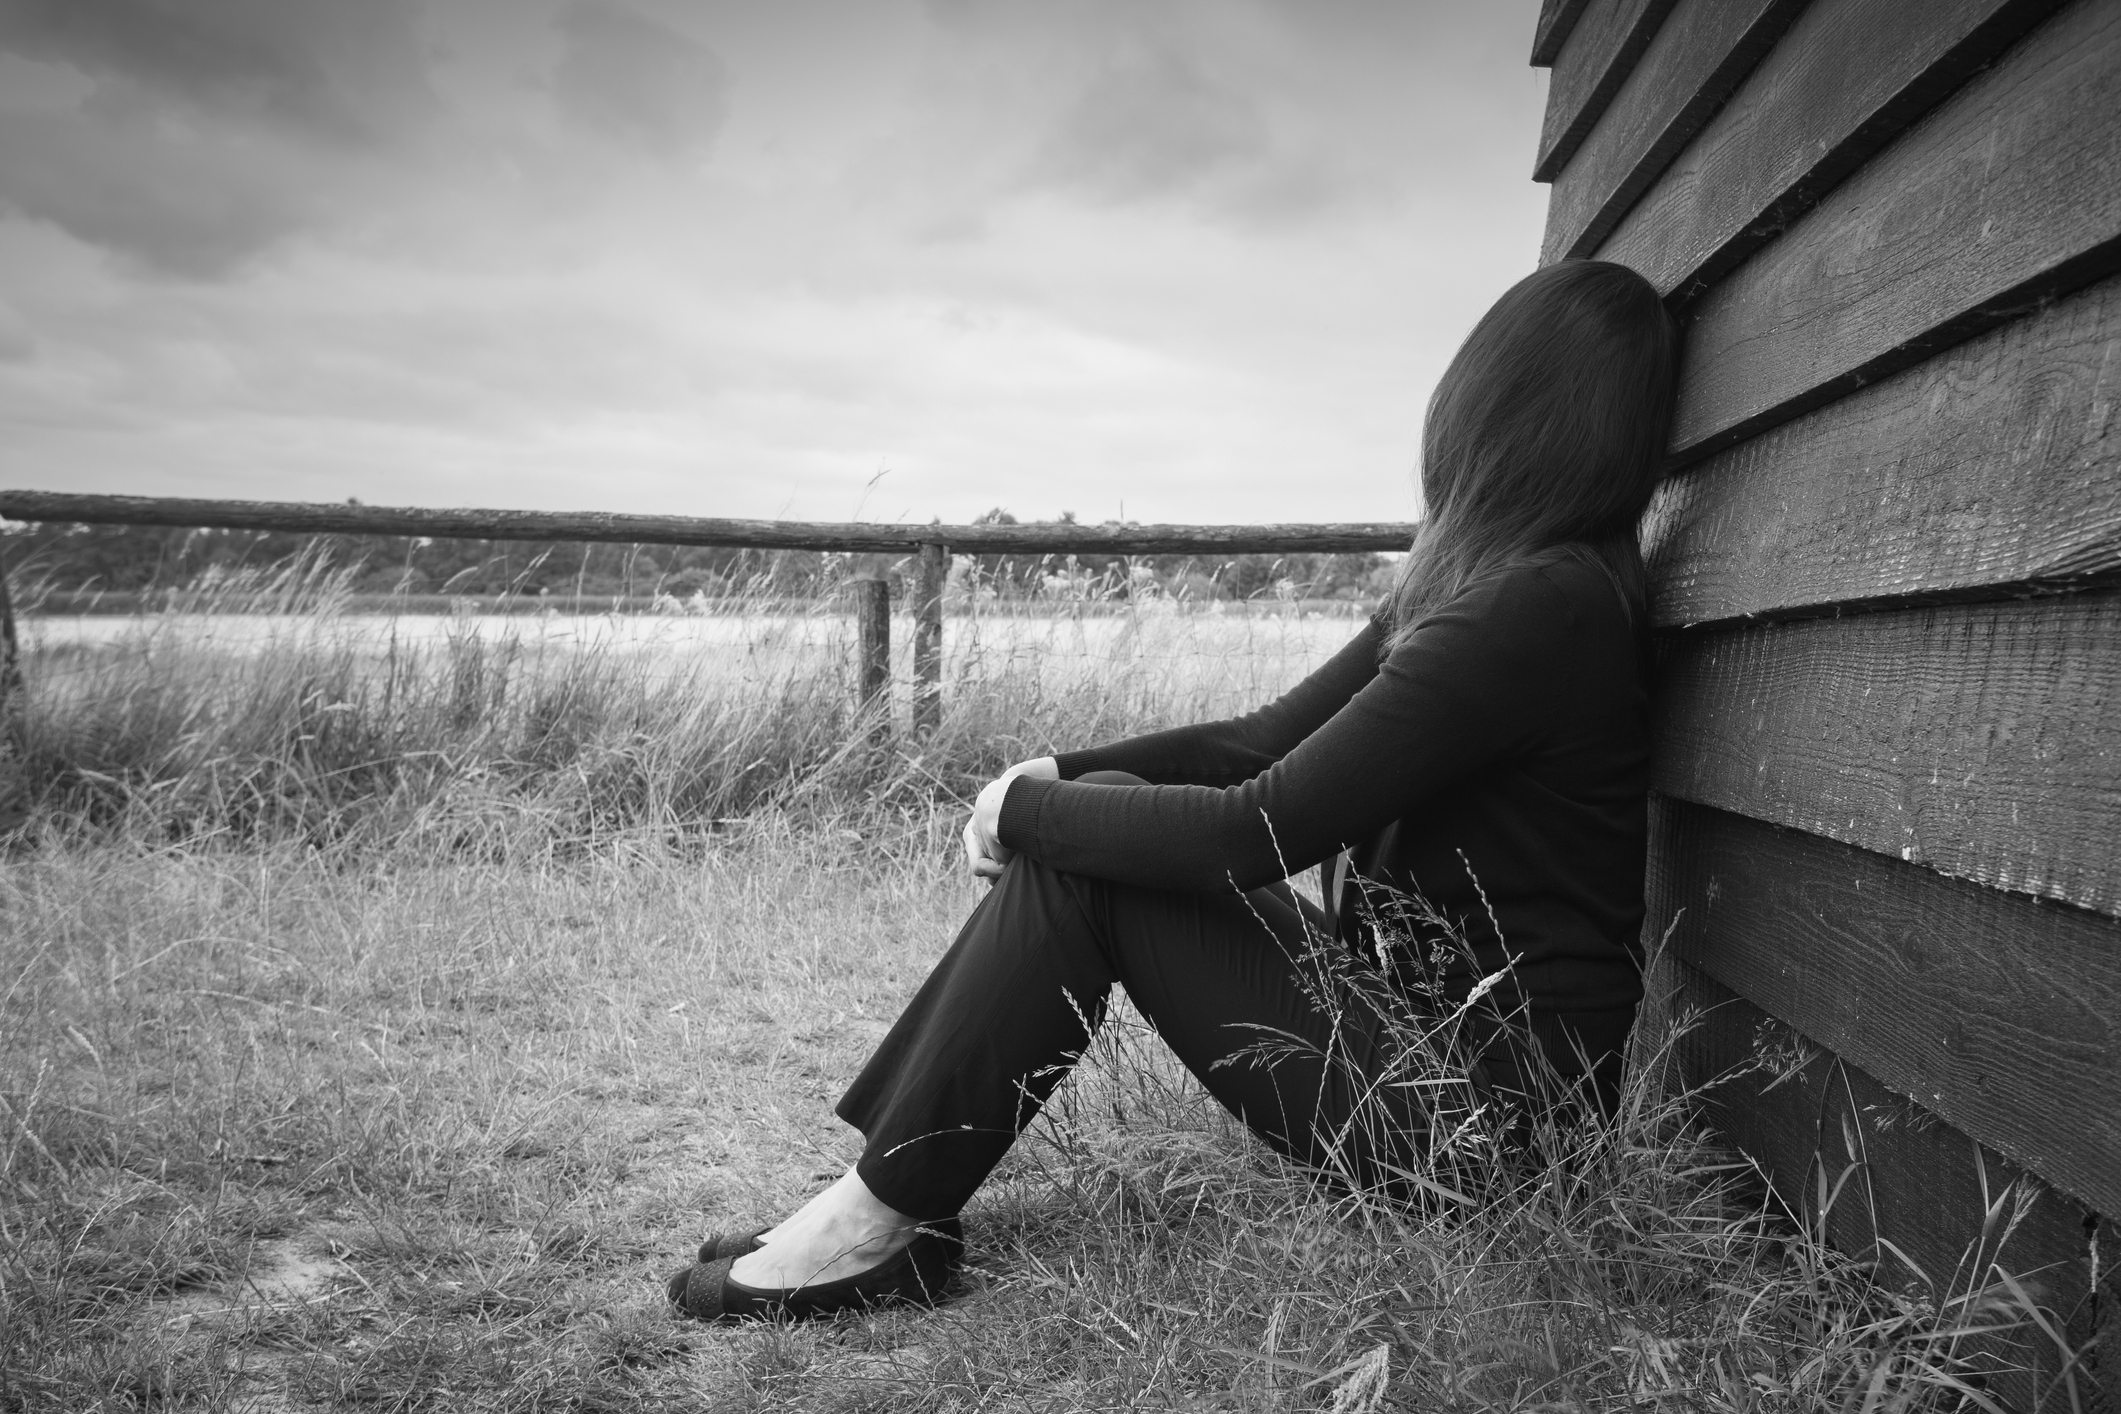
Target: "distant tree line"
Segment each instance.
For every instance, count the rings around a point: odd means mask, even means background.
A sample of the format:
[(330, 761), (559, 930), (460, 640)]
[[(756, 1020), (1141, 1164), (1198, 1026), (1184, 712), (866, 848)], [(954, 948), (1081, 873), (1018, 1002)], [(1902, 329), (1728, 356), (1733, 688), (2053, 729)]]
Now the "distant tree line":
[[(377, 594), (615, 598), (815, 594), (852, 575), (881, 575), (904, 585), (912, 575), (911, 556), (704, 547), (351, 536), (140, 526), (39, 523), (0, 530), (0, 552), (15, 580), (58, 592), (135, 594), (193, 586), (210, 573), (263, 568), (309, 553), (350, 570), (355, 594)], [(1013, 599), (1084, 593), (1120, 597), (1149, 592), (1197, 599), (1304, 598), (1373, 599), (1388, 586), (1394, 567), (1379, 553), (1202, 556), (960, 556), (953, 571), (952, 590)], [(1019, 524), (1008, 512), (996, 508), (979, 518), (979, 524)]]

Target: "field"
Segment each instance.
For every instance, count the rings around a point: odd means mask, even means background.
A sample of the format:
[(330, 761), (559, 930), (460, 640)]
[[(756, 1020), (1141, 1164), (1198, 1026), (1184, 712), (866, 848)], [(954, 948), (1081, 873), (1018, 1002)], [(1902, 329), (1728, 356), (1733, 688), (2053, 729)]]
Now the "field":
[(916, 1409), (1900, 1409), (1957, 1407), (1976, 1368), (1971, 1328), (2019, 1320), (2019, 1305), (1982, 1263), (1941, 1311), (1886, 1290), (1763, 1201), (1644, 1057), (1618, 1122), (1536, 1115), (1534, 1159), (1504, 1168), (1481, 1121), (1440, 1152), (1416, 1202), (1356, 1193), (1278, 1162), (1225, 1119), (1122, 1008), (1062, 1096), (969, 1211), (970, 1265), (939, 1312), (884, 1311), (796, 1328), (698, 1328), (667, 1314), (659, 1281), (706, 1231), (772, 1219), (850, 1160), (853, 1139), (830, 1105), (977, 896), (954, 858), (964, 801), (998, 767), (1044, 750), (1241, 708), (1294, 679), (1353, 631), (1353, 619), (1136, 605), (1079, 616), (988, 611), (953, 621), (945, 728), (928, 741), (878, 740), (854, 708), (843, 617), (732, 612), (716, 623), (379, 621), (340, 614), (331, 576), (301, 569), (222, 587), (213, 603), (111, 629), (29, 620), (20, 738), (41, 806), (0, 872), (0, 1409)]

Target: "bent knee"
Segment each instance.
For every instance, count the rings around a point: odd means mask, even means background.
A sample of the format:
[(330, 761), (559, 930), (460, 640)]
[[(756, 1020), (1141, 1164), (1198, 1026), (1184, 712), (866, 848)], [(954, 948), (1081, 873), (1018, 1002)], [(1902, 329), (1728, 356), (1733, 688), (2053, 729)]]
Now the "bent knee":
[(1087, 773), (1076, 778), (1077, 783), (1100, 785), (1149, 785), (1148, 781), (1131, 773), (1117, 770), (1101, 770)]

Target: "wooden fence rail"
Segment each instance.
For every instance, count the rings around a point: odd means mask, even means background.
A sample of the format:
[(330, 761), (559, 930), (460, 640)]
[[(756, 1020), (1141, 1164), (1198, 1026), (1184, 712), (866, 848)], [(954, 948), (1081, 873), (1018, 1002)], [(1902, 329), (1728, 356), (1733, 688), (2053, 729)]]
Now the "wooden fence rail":
[[(931, 731), (941, 722), (942, 597), (951, 554), (1159, 554), (1335, 553), (1405, 549), (1417, 527), (1403, 523), (1330, 523), (1250, 525), (898, 524), (747, 520), (578, 512), (385, 507), (356, 504), (190, 499), (0, 490), (0, 518), (28, 521), (214, 528), (305, 533), (501, 540), (545, 540), (908, 554), (915, 556), (912, 720), (917, 735)], [(888, 585), (881, 581), (860, 581), (858, 675), (865, 704), (883, 692), (880, 662), (888, 662)]]
[(928, 525), (719, 519), (588, 512), (548, 512), (159, 498), (0, 490), (0, 517), (29, 521), (154, 525), (341, 534), (511, 540), (558, 540), (858, 552), (916, 552), (926, 544), (968, 554), (1210, 554), (1351, 552), (1405, 549), (1415, 526), (1398, 522), (1242, 525)]

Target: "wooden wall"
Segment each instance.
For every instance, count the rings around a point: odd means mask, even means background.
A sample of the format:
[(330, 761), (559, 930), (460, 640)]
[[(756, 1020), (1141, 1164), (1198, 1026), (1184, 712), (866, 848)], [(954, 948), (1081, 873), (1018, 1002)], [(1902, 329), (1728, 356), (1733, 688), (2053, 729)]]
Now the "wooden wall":
[[(2104, 1330), (2104, 1408), (2121, 1408), (2121, 1284), (2121, 795), (2121, 0), (1546, 0), (1533, 59), (1553, 69), (1534, 176), (1553, 185), (1542, 259), (1592, 257), (1626, 262), (1658, 284), (1688, 329), (1672, 467), (1643, 525), (1660, 647), (1649, 939), (1670, 938), (1652, 989), (1674, 1011), (1704, 1018), (1677, 1048), (1690, 1081), (1763, 1059), (1774, 1066), (1719, 1092), (1713, 1118), (1799, 1211), (1854, 1162), (1858, 1173), (1829, 1219), (1836, 1240), (1905, 1276), (1896, 1247), (1941, 1291), (1981, 1233), (1984, 1191), (2022, 1177), (2041, 1197), (1999, 1260), (2029, 1275), (2077, 1341)], [(1998, 1378), (1995, 1391), (2019, 1409), (2070, 1407), (2036, 1341), (2015, 1353), (2041, 1371)]]

